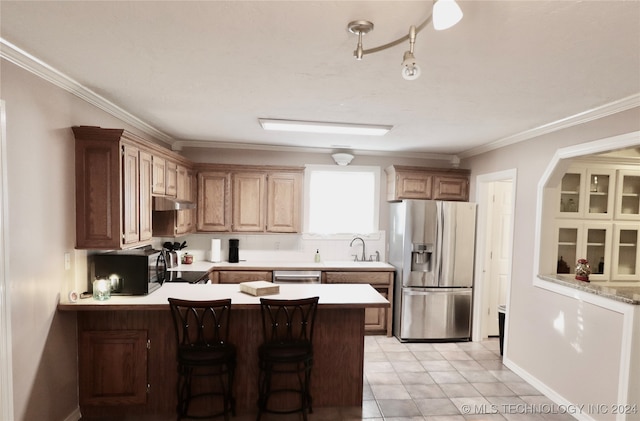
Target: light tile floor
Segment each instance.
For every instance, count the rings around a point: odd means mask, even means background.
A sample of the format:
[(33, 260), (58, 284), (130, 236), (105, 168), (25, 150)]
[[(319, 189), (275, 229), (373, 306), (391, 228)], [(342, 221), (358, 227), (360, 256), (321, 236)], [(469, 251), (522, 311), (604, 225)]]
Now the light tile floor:
[[(422, 343), (401, 343), (395, 337), (377, 336), (365, 336), (364, 388), (362, 408), (317, 408), (309, 416), (309, 421), (419, 421), (527, 421), (531, 420), (548, 421), (568, 421), (574, 418), (557, 410), (557, 406), (533, 387), (502, 364), (498, 338), (480, 342)], [(290, 417), (264, 415), (262, 420), (300, 420), (301, 416), (297, 415)], [(240, 416), (235, 419), (245, 421), (253, 417)]]

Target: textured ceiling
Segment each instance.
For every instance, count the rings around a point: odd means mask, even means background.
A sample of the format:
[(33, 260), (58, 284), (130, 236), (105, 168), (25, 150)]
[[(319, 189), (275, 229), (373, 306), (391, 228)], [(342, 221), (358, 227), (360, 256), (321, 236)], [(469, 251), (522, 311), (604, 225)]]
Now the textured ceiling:
[[(359, 19), (372, 20), (376, 28), (364, 37), (365, 50), (406, 35), (410, 24), (418, 24), (431, 13), (431, 1), (414, 1), (10, 1), (0, 1), (1, 38), (53, 67), (156, 129), (185, 145), (210, 142), (219, 144), (366, 150), (391, 153), (460, 154), (541, 126), (640, 93), (640, 1), (459, 1), (465, 17), (456, 27), (436, 32), (430, 24), (418, 34), (414, 53), (423, 72), (417, 81), (405, 81), (400, 74), (400, 62), (409, 42), (355, 61), (352, 55), (358, 38), (346, 30), (348, 22)], [(382, 137), (292, 134), (263, 131), (257, 121), (260, 117), (394, 125), (393, 131)]]

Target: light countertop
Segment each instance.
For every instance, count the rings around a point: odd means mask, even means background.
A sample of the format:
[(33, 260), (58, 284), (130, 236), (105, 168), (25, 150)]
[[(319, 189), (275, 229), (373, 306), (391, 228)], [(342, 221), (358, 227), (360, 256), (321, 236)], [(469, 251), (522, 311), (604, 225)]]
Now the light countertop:
[(613, 300), (635, 305), (640, 305), (640, 286), (606, 286), (591, 282), (585, 282), (576, 280), (567, 276), (555, 275), (539, 275), (540, 279), (583, 291), (608, 298)]
[(168, 270), (173, 271), (199, 271), (222, 270), (303, 270), (336, 271), (334, 270), (355, 271), (359, 270), (368, 271), (393, 271), (394, 267), (386, 262), (366, 261), (362, 262), (346, 261), (325, 261), (317, 263), (312, 262), (280, 261), (241, 261), (237, 263), (221, 262), (211, 262), (204, 260), (197, 260), (190, 264), (181, 264)]
[[(260, 298), (240, 292), (239, 284), (203, 284), (165, 283), (158, 289), (146, 296), (113, 296), (105, 301), (98, 301), (91, 298), (79, 299), (74, 303), (65, 298), (58, 305), (58, 310), (69, 311), (130, 310), (161, 310), (168, 309), (168, 297), (190, 300), (210, 300), (231, 298), (233, 306), (243, 309), (252, 308), (259, 308)], [(368, 284), (281, 284), (279, 294), (264, 296), (266, 298), (289, 299), (296, 299), (316, 296), (320, 297), (319, 304), (320, 308), (384, 308), (390, 306), (390, 302)]]

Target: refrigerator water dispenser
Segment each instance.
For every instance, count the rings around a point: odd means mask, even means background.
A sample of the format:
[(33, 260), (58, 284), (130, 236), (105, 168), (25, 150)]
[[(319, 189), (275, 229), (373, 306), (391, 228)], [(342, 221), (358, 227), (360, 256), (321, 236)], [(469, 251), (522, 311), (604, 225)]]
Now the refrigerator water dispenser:
[(411, 271), (414, 272), (432, 272), (432, 267), (433, 244), (419, 243), (412, 243), (412, 248)]

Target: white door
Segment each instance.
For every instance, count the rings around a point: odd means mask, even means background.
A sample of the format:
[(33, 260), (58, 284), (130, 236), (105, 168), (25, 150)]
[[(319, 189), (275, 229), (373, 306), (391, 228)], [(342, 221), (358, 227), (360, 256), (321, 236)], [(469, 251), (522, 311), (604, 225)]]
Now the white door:
[(492, 183), (493, 197), (489, 211), (491, 229), (488, 236), (486, 270), (485, 277), (487, 289), (487, 298), (484, 304), (486, 317), (485, 322), (485, 331), (487, 336), (495, 336), (499, 335), (498, 324), (498, 306), (506, 304), (510, 265), (510, 244), (512, 209), (512, 181), (498, 181)]

